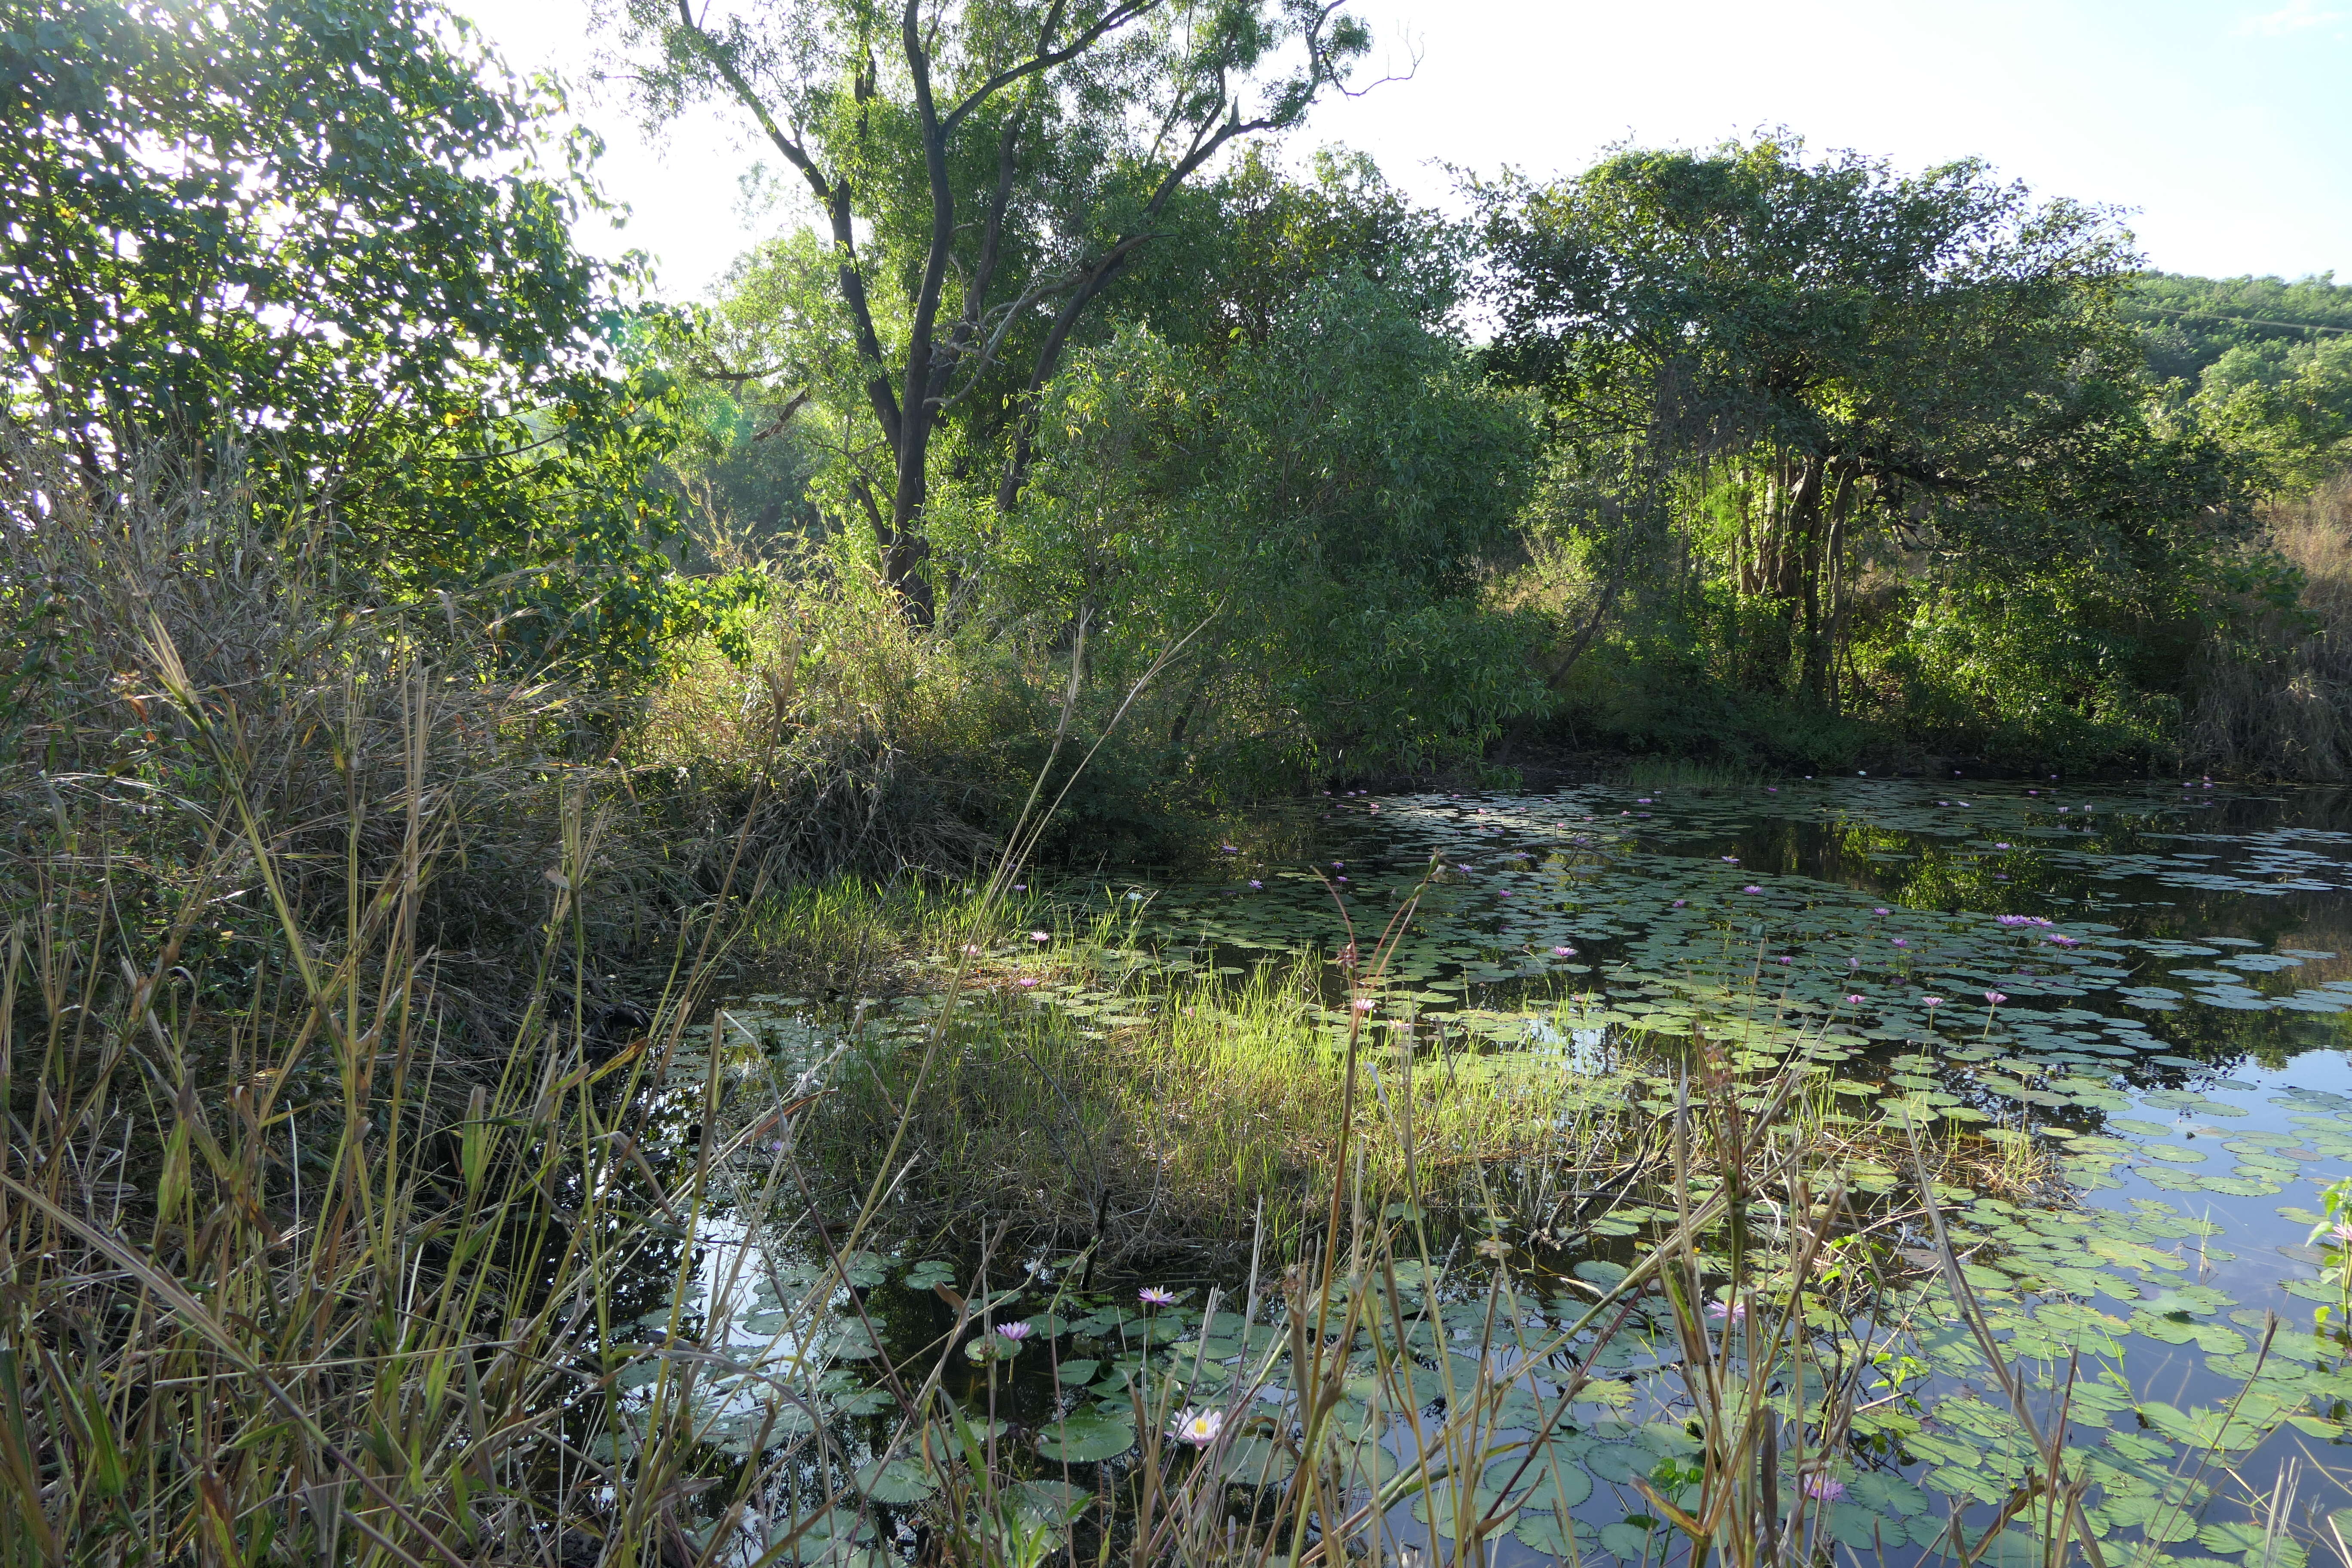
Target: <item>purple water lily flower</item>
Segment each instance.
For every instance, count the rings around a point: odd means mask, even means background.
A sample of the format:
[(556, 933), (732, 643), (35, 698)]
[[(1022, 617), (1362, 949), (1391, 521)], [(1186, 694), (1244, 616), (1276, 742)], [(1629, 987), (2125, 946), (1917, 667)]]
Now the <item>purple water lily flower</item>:
[(1155, 1307), (1175, 1305), (1177, 1299), (1175, 1293), (1161, 1287), (1146, 1287), (1139, 1290), (1139, 1300), (1145, 1304)]
[(1805, 1496), (1815, 1500), (1833, 1502), (1843, 1499), (1847, 1492), (1844, 1484), (1834, 1478), (1824, 1475), (1810, 1475), (1804, 1480), (1801, 1487)]

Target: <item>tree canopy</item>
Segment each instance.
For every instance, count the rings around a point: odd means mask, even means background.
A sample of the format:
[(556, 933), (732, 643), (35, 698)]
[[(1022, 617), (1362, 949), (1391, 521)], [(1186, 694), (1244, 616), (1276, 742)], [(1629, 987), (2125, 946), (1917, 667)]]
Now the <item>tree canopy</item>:
[(719, 374), (765, 384), (777, 404), (831, 394), (836, 417), (861, 426), (842, 440), (841, 488), (874, 530), (887, 577), (920, 620), (931, 613), (927, 506), (941, 467), (966, 482), (984, 472), (1009, 508), (1027, 477), (1036, 404), (1091, 311), (1165, 225), (1181, 191), (1239, 139), (1297, 126), (1318, 94), (1341, 84), (1369, 37), (1333, 0), (801, 0), (755, 12), (705, 13), (665, 0), (626, 0), (619, 20), (645, 110), (657, 121), (700, 99), (719, 99), (750, 118), (812, 203), (819, 226), (776, 254), (771, 274), (784, 273), (763, 356), (720, 364)]
[(656, 547), (671, 530), (669, 500), (651, 481), (675, 394), (637, 352), (625, 282), (574, 248), (569, 225), (595, 198), (583, 179), (587, 142), (550, 142), (541, 127), (558, 101), (551, 85), (514, 83), (491, 63), (463, 24), (420, 0), (236, 0), (194, 8), (113, 0), (72, 0), (0, 31), (0, 96), (13, 153), (0, 171), (0, 313), (11, 419), (68, 443), (92, 489), (103, 493), (143, 447), (248, 447), (246, 473), (274, 478), (280, 500), (326, 507), (355, 572), (386, 593), (493, 585), (519, 654), (640, 668), (656, 643), (707, 626), (744, 591), (678, 582)]

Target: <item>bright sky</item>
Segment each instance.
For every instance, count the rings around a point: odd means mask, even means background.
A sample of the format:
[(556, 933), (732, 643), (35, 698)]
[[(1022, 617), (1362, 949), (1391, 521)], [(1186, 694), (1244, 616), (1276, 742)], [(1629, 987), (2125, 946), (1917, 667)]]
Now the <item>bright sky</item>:
[[(1395, 182), (1428, 202), (1447, 197), (1446, 163), (1489, 174), (1506, 163), (1538, 175), (1576, 171), (1612, 142), (1702, 145), (1761, 126), (1786, 125), (1821, 150), (1853, 147), (1911, 168), (1973, 154), (2040, 192), (2133, 209), (2130, 224), (2154, 266), (2204, 275), (2335, 273), (2352, 283), (2352, 0), (1717, 0), (1574, 5), (1559, 0), (1355, 0), (1377, 37), (1375, 61), (1402, 66), (1408, 47), (1421, 55), (1414, 78), (1318, 110), (1295, 145), (1339, 142), (1370, 151)], [(610, 142), (602, 179), (635, 214), (625, 233), (581, 236), (598, 253), (639, 247), (654, 254), (665, 294), (698, 296), (758, 234), (740, 217), (739, 177), (760, 154), (734, 120), (712, 113), (679, 125), (649, 145), (618, 89), (575, 93), (575, 107)], [(553, 67), (583, 88), (594, 72), (583, 0), (456, 0), (518, 69)]]

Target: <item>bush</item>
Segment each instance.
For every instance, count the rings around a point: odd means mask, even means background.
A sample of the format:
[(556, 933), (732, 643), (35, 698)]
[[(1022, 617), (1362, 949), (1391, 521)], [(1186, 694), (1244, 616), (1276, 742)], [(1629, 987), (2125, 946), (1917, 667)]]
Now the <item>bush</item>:
[[(613, 699), (512, 674), (482, 619), (453, 596), (430, 623), (351, 596), (320, 538), (332, 527), (331, 496), (297, 510), (267, 510), (234, 452), (189, 460), (154, 450), (140, 459), (100, 510), (55, 447), (20, 437), (4, 453), (16, 481), (0, 505), (0, 633), (6, 706), (0, 719), (5, 897), (19, 914), (47, 906), (61, 867), (102, 864), (108, 920), (154, 941), (173, 931), (174, 957), (205, 993), (249, 996), (289, 975), (290, 929), (333, 964), (352, 914), (404, 864), (433, 863), (400, 918), (436, 964), (444, 998), (492, 1037), (502, 1037), (533, 981), (533, 953), (557, 891), (549, 875), (591, 841), (603, 893), (580, 931), (582, 950), (605, 963), (649, 954), (664, 943), (687, 884), (631, 826), (632, 805), (606, 746), (622, 712)], [(236, 843), (257, 832), (277, 870), (272, 887)]]

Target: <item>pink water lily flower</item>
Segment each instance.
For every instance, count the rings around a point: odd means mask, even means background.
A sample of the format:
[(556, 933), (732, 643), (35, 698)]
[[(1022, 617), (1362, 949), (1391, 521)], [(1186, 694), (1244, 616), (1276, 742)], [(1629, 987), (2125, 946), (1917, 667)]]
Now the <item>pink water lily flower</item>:
[(1897, 936), (1890, 939), (1892, 945), (1898, 947), (1908, 947), (1907, 938)]
[(1984, 996), (1989, 1005), (1996, 1006), (2008, 999), (2007, 994), (1997, 990), (1989, 990), (1984, 993)]
[(1051, 937), (1049, 932), (1043, 931), (1034, 931), (1029, 933), (1030, 939), (1033, 942), (1043, 943), (1049, 942)]
[(1686, 900), (1678, 899), (1672, 901), (1672, 908), (1678, 909), (1685, 907), (1687, 902)]
[(1568, 946), (1556, 946), (1551, 950), (1556, 956), (1564, 957), (1574, 956), (1577, 950)]
[(1857, 994), (1847, 994), (1845, 1000), (1849, 1005), (1864, 1005), (1866, 999), (1864, 995)]
[(1037, 977), (1021, 977), (1016, 984), (1022, 988), (1025, 989), (1034, 988), (1041, 983)]
[(994, 1331), (995, 1334), (1017, 1346), (1033, 1333), (1032, 1325), (1026, 1321), (997, 1325)]
[(1942, 1005), (1945, 999), (1939, 996), (1927, 995), (1922, 997), (1924, 1005), (1930, 1009)]
[(1744, 894), (1760, 894), (1763, 890), (1759, 885), (1749, 884), (1742, 889)]
[(1374, 1010), (1376, 1004), (1372, 998), (1365, 997), (1360, 997), (1354, 1000), (1351, 1005), (1357, 1012), (1369, 1013)]

